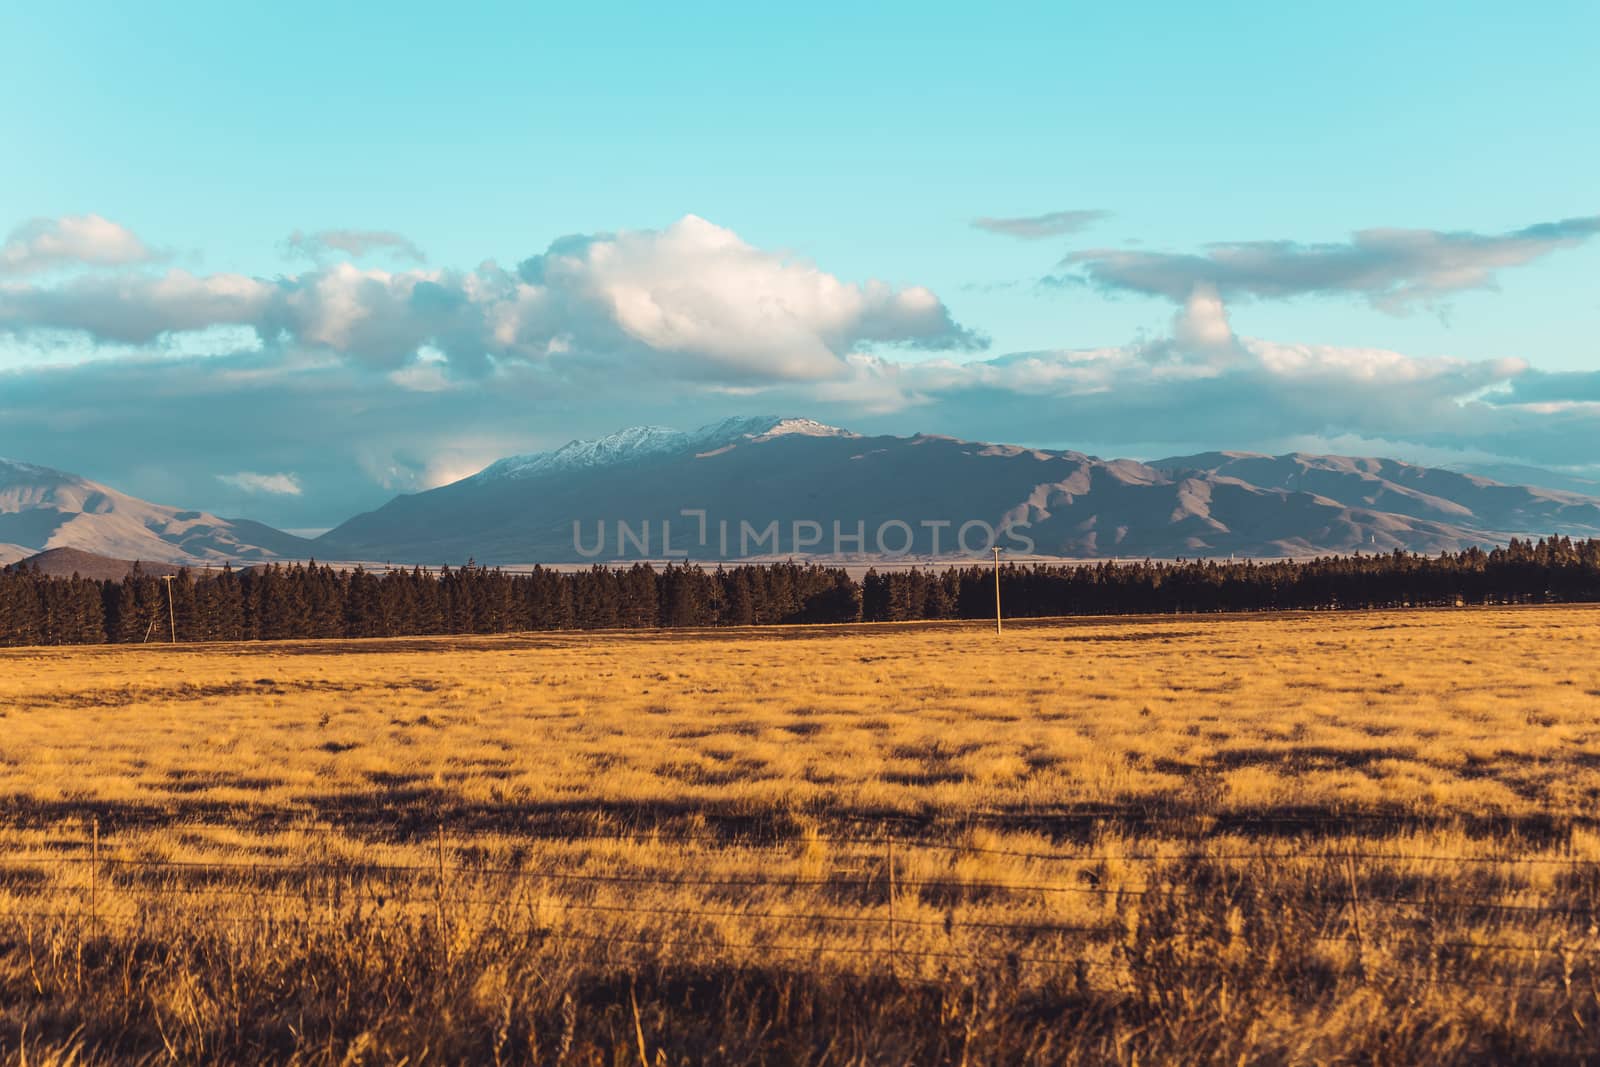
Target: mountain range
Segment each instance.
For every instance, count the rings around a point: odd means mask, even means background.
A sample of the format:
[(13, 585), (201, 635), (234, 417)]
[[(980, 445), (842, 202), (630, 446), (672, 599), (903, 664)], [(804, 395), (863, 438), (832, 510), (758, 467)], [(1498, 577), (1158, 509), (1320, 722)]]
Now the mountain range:
[(304, 558), (315, 550), (310, 542), (248, 519), (223, 519), (209, 513), (153, 504), (76, 475), (44, 467), (0, 458), (0, 562), (11, 562), (47, 549), (72, 548), (104, 557), (186, 563), (257, 562), (280, 558)]
[(68, 473), (0, 460), (0, 563), (48, 549), (71, 548), (110, 557), (199, 564), (309, 558), (410, 564), (603, 562), (623, 558), (719, 560), (812, 554), (867, 559), (885, 555), (927, 558), (983, 554), (991, 535), (1016, 556), (1066, 557), (1287, 556), (1400, 549), (1429, 553), (1502, 543), (1516, 535), (1600, 536), (1600, 498), (1566, 490), (1506, 484), (1472, 473), (1378, 458), (1215, 452), (1145, 462), (930, 436), (866, 436), (802, 418), (754, 417), (729, 420), (690, 432), (641, 426), (551, 451), (505, 458), (458, 482), (396, 499), (310, 540), (249, 521), (150, 504)]

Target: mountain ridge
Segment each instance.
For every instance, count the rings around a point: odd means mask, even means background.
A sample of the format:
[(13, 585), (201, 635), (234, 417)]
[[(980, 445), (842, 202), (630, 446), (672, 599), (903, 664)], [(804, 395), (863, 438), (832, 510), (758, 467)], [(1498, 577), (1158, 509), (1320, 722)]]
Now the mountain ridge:
[(1017, 554), (1056, 558), (1215, 556), (1279, 557), (1400, 549), (1427, 553), (1503, 543), (1515, 536), (1600, 536), (1600, 498), (1566, 490), (1504, 484), (1477, 474), (1377, 457), (1221, 450), (1142, 461), (920, 433), (912, 436), (864, 435), (796, 415), (731, 418), (687, 431), (644, 425), (534, 453), (506, 457), (455, 483), (393, 499), (314, 538), (300, 538), (259, 523), (151, 504), (79, 476), (22, 461), (0, 459), (0, 565), (53, 549), (75, 549), (101, 556), (197, 566), (306, 558), (433, 565), (474, 560), (489, 564), (609, 562), (632, 559), (724, 560), (812, 555), (870, 560), (881, 557), (948, 558), (986, 551), (983, 529)]
[[(906, 437), (861, 435), (810, 421), (765, 416), (682, 432), (658, 427), (637, 428), (541, 454), (499, 462), (460, 482), (404, 497), (337, 526), (316, 540), (326, 556), (425, 562), (574, 562), (637, 558), (731, 559), (796, 554), (915, 555), (971, 554), (973, 544), (952, 539), (964, 525), (983, 524), (998, 532), (1024, 532), (1038, 555), (1065, 557), (1213, 555), (1286, 556), (1397, 548), (1428, 552), (1504, 543), (1509, 537), (1549, 533), (1600, 537), (1600, 500), (1559, 491), (1500, 485), (1483, 478), (1381, 458), (1221, 451), (1144, 462), (928, 434)], [(890, 545), (837, 532), (840, 521), (848, 530), (893, 528), (899, 540)], [(764, 532), (775, 522), (777, 539), (744, 538), (745, 527)], [(681, 534), (688, 522), (698, 525), (698, 537), (685, 544)], [(809, 540), (817, 527), (834, 534), (833, 542)]]
[(735, 443), (742, 438), (756, 439), (793, 434), (816, 436), (856, 436), (852, 432), (804, 418), (776, 416), (733, 417), (687, 432), (654, 425), (633, 426), (590, 440), (574, 440), (554, 450), (510, 456), (497, 461), (465, 480), (504, 477), (526, 477), (558, 471), (584, 470), (651, 455), (667, 455), (675, 452), (714, 449)]

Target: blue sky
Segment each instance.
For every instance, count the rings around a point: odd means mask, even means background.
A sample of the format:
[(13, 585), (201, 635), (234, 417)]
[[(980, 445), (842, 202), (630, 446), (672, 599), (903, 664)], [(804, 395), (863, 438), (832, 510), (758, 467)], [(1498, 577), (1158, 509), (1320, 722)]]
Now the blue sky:
[[(1574, 466), (1600, 464), (1596, 343), (1600, 325), (1600, 181), (1595, 4), (1477, 4), (1146, 5), (1135, 16), (1098, 5), (613, 6), (63, 5), (0, 12), (7, 104), (0, 112), (0, 232), (12, 231), (0, 277), (0, 454), (70, 468), (145, 496), (310, 528), (513, 452), (644, 421), (683, 425), (752, 410), (809, 413), (864, 430), (924, 430), (1146, 456), (1212, 448), (1314, 447)], [(971, 223), (1086, 212), (1078, 229), (1027, 239)], [(562, 280), (532, 279), (517, 266), (547, 251)], [(368, 319), (391, 325), (351, 337), (350, 302)], [(749, 308), (789, 308), (777, 328)]]

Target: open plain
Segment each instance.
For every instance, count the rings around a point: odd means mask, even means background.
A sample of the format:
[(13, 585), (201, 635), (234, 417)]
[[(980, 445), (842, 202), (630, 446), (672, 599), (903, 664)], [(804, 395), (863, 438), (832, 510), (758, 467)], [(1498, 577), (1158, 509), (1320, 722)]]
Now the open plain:
[(1600, 608), (1554, 607), (1030, 622), (1005, 630), (968, 623), (0, 651), (0, 1062), (94, 1062), (989, 1063), (1175, 1059), (1244, 1062), (1544, 1060), (1585, 1056), (1600, 1029), (1600, 663), (1594, 655)]

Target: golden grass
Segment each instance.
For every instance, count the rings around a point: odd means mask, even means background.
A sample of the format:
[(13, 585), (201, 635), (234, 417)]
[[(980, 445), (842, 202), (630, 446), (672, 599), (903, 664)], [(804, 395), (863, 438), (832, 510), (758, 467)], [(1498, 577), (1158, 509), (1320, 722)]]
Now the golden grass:
[(0, 652), (0, 1056), (386, 1062), (403, 1058), (655, 1063), (1209, 1058), (1243, 1060), (1562, 1058), (1588, 1047), (1600, 1022), (1590, 909), (1600, 909), (1600, 667), (1592, 651), (1600, 609), (1564, 608), (1020, 623), (1001, 636), (964, 624)]

